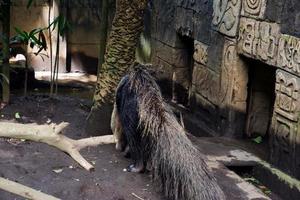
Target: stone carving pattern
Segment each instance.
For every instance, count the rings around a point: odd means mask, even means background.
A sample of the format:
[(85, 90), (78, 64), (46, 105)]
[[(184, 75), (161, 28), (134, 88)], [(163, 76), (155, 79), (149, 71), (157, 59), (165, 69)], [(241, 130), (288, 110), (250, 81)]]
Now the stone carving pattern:
[(277, 63), (278, 67), (282, 68), (290, 72), (299, 76), (300, 76), (300, 39), (292, 36), (285, 35), (281, 35), (280, 40), (279, 38), (278, 53), (278, 58)]
[(276, 100), (275, 111), (279, 114), (292, 121), (297, 122), (299, 117), (298, 109), (300, 102), (298, 101), (299, 93), (299, 85), (297, 81), (296, 77), (289, 78), (285, 76), (283, 72), (278, 72), (276, 78)]
[(220, 32), (228, 36), (232, 37), (236, 36), (237, 32), (237, 29), (239, 21), (241, 6), (241, 0), (214, 0), (213, 5), (213, 18), (212, 22), (215, 28)]
[(195, 61), (201, 64), (206, 65), (207, 63), (207, 52), (208, 46), (200, 42), (195, 40), (194, 43), (194, 52), (193, 57)]
[(276, 66), (277, 57), (277, 53), (279, 34), (279, 27), (277, 24), (273, 23), (261, 22), (250, 19), (242, 18), (240, 27), (239, 32), (239, 39), (238, 37), (239, 45), (239, 49), (242, 53), (251, 57), (262, 61), (268, 64)]
[(264, 14), (266, 6), (266, 0), (245, 0), (241, 2), (243, 2), (242, 9), (242, 15), (247, 16), (255, 17), (258, 18), (262, 18)]
[(236, 41), (226, 40), (225, 42), (222, 61), (222, 67), (220, 85), (220, 89), (219, 94), (220, 104), (223, 105), (229, 104), (236, 109), (240, 110), (244, 110), (247, 96), (247, 92), (245, 89), (247, 86), (247, 80), (248, 74), (243, 63), (239, 57), (238, 57), (236, 45)]
[(299, 87), (300, 87), (298, 78), (283, 71), (278, 71), (276, 77), (276, 86), (275, 88), (276, 92), (276, 96), (273, 120), (273, 125), (274, 129), (272, 146), (273, 144), (273, 152), (272, 159), (274, 160), (278, 159), (275, 157), (281, 156), (280, 151), (287, 153), (291, 153), (290, 157), (295, 155), (291, 154), (294, 152), (297, 135), (297, 131), (299, 118), (299, 105), (300, 103), (298, 99), (299, 95)]
[(195, 87), (195, 91), (202, 96), (207, 100), (213, 104), (218, 106), (219, 100), (218, 95), (215, 94), (218, 93), (219, 89), (219, 79), (220, 81), (219, 75), (214, 72), (210, 70), (206, 67), (200, 64), (195, 64), (194, 66), (193, 79), (193, 84)]
[(223, 59), (223, 61), (222, 68), (220, 92), (219, 91), (220, 99), (220, 103), (222, 104), (226, 104), (226, 98), (231, 98), (230, 96), (231, 92), (233, 89), (233, 83), (232, 70), (235, 60), (236, 59), (237, 59), (235, 46), (234, 44), (227, 41), (226, 42), (224, 46)]

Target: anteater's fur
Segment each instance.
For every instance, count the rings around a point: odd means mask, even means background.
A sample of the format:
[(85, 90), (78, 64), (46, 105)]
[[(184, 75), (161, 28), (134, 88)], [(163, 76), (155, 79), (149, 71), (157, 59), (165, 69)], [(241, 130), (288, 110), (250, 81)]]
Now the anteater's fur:
[[(113, 118), (117, 115), (116, 119), (121, 121), (116, 123), (122, 126), (123, 131), (121, 135), (117, 133), (117, 137), (124, 147), (125, 141), (129, 147), (130, 154), (136, 165), (141, 163), (146, 164), (147, 162), (151, 164), (154, 179), (160, 182), (164, 193), (168, 199), (177, 200), (220, 200), (225, 199), (224, 195), (210, 171), (209, 171), (204, 159), (204, 155), (195, 148), (187, 137), (184, 129), (179, 123), (167, 103), (163, 100), (160, 89), (155, 80), (145, 68), (143, 65), (137, 64), (131, 72), (122, 79), (118, 87), (116, 95), (116, 110), (114, 111)], [(114, 130), (122, 130), (113, 127)], [(124, 133), (124, 139), (121, 138)]]

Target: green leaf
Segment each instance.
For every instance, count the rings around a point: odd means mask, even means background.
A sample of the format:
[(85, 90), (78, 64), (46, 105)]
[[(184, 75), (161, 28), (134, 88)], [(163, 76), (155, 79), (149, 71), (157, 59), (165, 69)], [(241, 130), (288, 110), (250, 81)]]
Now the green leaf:
[(263, 139), (262, 136), (259, 136), (251, 140), (254, 142), (258, 144), (262, 143)]
[(21, 117), (18, 111), (17, 113), (16, 111), (15, 115), (15, 119), (20, 119)]

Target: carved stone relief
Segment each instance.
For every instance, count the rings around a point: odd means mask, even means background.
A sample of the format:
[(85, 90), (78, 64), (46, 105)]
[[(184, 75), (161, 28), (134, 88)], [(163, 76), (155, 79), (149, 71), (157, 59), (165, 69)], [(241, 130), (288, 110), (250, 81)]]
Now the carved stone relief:
[(282, 71), (279, 71), (276, 76), (276, 99), (275, 112), (292, 121), (297, 122), (299, 119), (299, 115), (298, 110), (299, 112), (300, 101), (298, 100), (299, 96), (299, 91), (300, 83), (299, 79)]
[(299, 98), (300, 80), (299, 78), (284, 71), (278, 70), (276, 77), (276, 98), (274, 107), (274, 111), (272, 120), (271, 145), (271, 161), (277, 166), (293, 175), (297, 172), (295, 172), (296, 166), (294, 166), (295, 162), (294, 162), (297, 158), (296, 152), (297, 144), (297, 140), (299, 140), (299, 132), (300, 102)]
[(232, 37), (236, 36), (239, 21), (241, 6), (241, 0), (214, 0), (213, 5), (213, 18), (212, 22), (214, 26), (215, 29), (224, 34), (228, 36)]
[(280, 31), (279, 25), (274, 23), (262, 22), (247, 18), (241, 18), (240, 25), (238, 43), (238, 51), (246, 56), (260, 60), (270, 65), (276, 66), (277, 56), (278, 41), (280, 36)]
[(245, 0), (241, 2), (243, 2), (242, 9), (242, 15), (245, 16), (249, 17), (258, 18), (262, 19), (264, 15), (266, 7), (266, 1), (268, 0)]
[(300, 39), (292, 36), (286, 35), (281, 35), (280, 40), (279, 38), (278, 54), (278, 58), (277, 63), (278, 67), (279, 67), (288, 71), (296, 75), (300, 76)]
[(207, 63), (207, 52), (208, 46), (204, 44), (201, 42), (195, 40), (194, 43), (194, 50), (193, 59), (197, 62), (201, 64), (206, 65)]
[(219, 74), (218, 74), (206, 67), (200, 64), (196, 63), (194, 63), (194, 67), (193, 74), (192, 83), (195, 89), (195, 92), (202, 95), (207, 100), (215, 105), (218, 105), (219, 101), (218, 93), (219, 91), (219, 86), (220, 78)]
[(225, 42), (223, 54), (223, 58), (221, 76), (220, 89), (219, 93), (220, 97), (220, 104), (230, 104), (230, 106), (235, 108), (236, 110), (245, 111), (246, 107), (247, 91), (248, 73), (243, 61), (239, 57), (237, 53), (236, 45), (236, 41), (226, 40)]

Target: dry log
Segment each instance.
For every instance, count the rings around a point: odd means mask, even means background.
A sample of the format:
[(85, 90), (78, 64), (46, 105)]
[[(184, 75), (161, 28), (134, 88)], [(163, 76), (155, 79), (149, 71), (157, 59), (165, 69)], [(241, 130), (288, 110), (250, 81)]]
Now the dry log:
[(89, 171), (94, 169), (93, 165), (83, 158), (79, 151), (84, 148), (90, 146), (95, 146), (103, 144), (110, 144), (115, 142), (113, 135), (107, 135), (95, 137), (86, 138), (77, 140), (72, 139), (61, 134), (63, 129), (69, 125), (64, 122), (57, 125), (53, 124), (49, 125), (25, 124), (12, 123), (8, 122), (0, 122), (0, 137), (6, 137), (11, 138), (24, 139), (38, 142), (42, 142), (55, 147), (67, 153), (84, 168)]
[(23, 185), (6, 179), (1, 177), (0, 178), (0, 188), (8, 192), (18, 195), (27, 199), (34, 200), (61, 200), (57, 198), (41, 192)]

